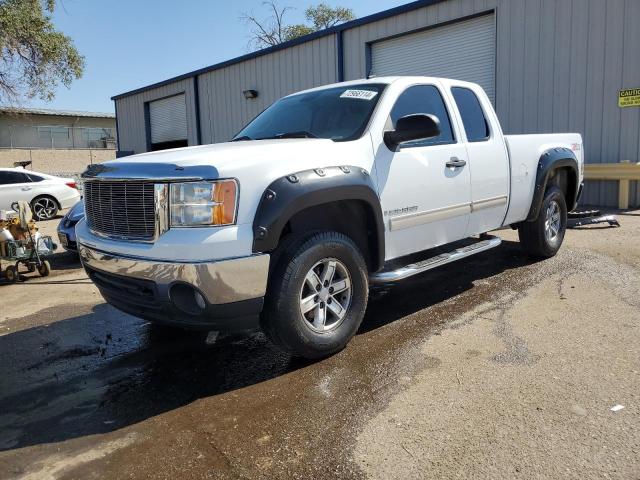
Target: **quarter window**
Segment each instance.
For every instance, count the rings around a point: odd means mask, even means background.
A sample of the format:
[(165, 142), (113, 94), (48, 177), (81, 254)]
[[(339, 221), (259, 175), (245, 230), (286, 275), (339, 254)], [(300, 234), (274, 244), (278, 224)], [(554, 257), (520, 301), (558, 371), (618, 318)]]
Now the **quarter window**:
[(33, 182), (39, 182), (44, 180), (44, 178), (40, 176), (32, 174), (28, 173), (30, 174), (26, 174), (29, 179)]
[(469, 89), (460, 87), (453, 87), (451, 90), (461, 116), (466, 133), (469, 142), (475, 142), (484, 141), (488, 139), (490, 135), (489, 126), (479, 101), (474, 92)]
[(390, 115), (394, 129), (398, 119), (404, 116), (414, 114), (430, 114), (435, 116), (439, 119), (441, 132), (439, 136), (424, 140), (419, 140), (403, 143), (403, 146), (418, 146), (454, 143), (454, 137), (448, 113), (441, 95), (437, 87), (430, 85), (416, 85), (408, 88), (401, 94), (393, 108)]

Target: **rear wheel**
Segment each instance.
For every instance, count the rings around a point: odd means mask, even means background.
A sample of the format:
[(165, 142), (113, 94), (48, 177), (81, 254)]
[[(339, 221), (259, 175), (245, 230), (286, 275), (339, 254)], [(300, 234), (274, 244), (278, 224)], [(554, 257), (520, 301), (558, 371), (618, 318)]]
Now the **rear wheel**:
[(530, 255), (542, 258), (548, 258), (554, 256), (557, 252), (562, 244), (565, 234), (567, 222), (567, 212), (566, 201), (563, 192), (558, 187), (552, 186), (546, 191), (538, 218), (531, 222), (524, 222), (518, 227), (519, 238), (523, 249)]
[(279, 261), (272, 271), (262, 322), (265, 333), (277, 346), (297, 356), (314, 359), (330, 355), (342, 349), (355, 334), (362, 321), (368, 300), (368, 280), (366, 263), (354, 242), (344, 235), (336, 232), (321, 232), (300, 237), (284, 246), (284, 251), (275, 252)]
[(46, 196), (42, 196), (34, 199), (31, 204), (33, 215), (36, 219), (41, 221), (45, 220), (49, 220), (53, 218), (57, 215), (58, 211), (58, 207), (57, 203), (53, 198)]

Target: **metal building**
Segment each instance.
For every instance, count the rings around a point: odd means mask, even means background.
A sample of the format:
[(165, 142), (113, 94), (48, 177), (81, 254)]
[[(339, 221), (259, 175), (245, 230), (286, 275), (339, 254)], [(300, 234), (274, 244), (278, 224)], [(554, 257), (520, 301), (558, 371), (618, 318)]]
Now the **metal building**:
[[(246, 55), (113, 97), (116, 107), (119, 156), (170, 147), (224, 142), (261, 111), (282, 96), (299, 90), (334, 82), (383, 75), (411, 74), (449, 77), (477, 82), (485, 88), (493, 101), (506, 133), (580, 132), (584, 137), (587, 162), (639, 161), (640, 155), (640, 106), (619, 107), (619, 92), (624, 89), (640, 88), (640, 56), (637, 51), (640, 40), (640, 0), (421, 0), (359, 19), (277, 46)], [(617, 182), (588, 182), (582, 203), (615, 206), (617, 197)], [(640, 188), (634, 184), (631, 188), (631, 205), (640, 206)]]

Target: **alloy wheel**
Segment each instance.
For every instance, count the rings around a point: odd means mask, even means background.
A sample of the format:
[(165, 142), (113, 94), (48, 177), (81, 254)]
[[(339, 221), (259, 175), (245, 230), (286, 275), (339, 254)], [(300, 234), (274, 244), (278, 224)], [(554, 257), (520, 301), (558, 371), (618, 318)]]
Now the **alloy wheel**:
[(44, 220), (52, 218), (55, 213), (57, 209), (55, 202), (52, 199), (44, 197), (46, 198), (41, 198), (35, 201), (33, 205), (34, 214), (39, 220)]
[(557, 238), (560, 230), (561, 224), (561, 210), (559, 204), (555, 201), (551, 201), (548, 206), (546, 210), (545, 223), (545, 236), (548, 242), (554, 242)]
[(352, 283), (348, 270), (342, 262), (334, 258), (325, 258), (314, 264), (307, 274), (300, 293), (300, 312), (307, 325), (313, 330), (319, 333), (324, 333), (335, 329), (342, 323), (349, 309), (352, 293)]

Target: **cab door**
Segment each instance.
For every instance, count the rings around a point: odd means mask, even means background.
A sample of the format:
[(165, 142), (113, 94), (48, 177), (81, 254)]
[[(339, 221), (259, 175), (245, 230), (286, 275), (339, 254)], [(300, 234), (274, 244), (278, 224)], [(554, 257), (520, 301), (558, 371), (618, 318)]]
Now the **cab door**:
[(398, 97), (390, 111), (385, 129), (392, 129), (400, 117), (413, 114), (433, 114), (440, 120), (440, 136), (433, 138), (402, 143), (396, 151), (391, 151), (381, 139), (373, 138), (377, 146), (375, 166), (385, 224), (386, 260), (431, 248), (465, 238), (469, 220), (471, 196), (467, 151), (464, 145), (457, 140), (458, 136), (444, 101), (440, 86), (435, 84), (421, 84), (407, 87)]
[(494, 112), (485, 93), (478, 87), (468, 84), (453, 85), (450, 90), (453, 103), (458, 111), (461, 127), (462, 138), (467, 150), (469, 171), (471, 176), (471, 212), (467, 236), (487, 232), (501, 226), (506, 215), (508, 204), (510, 174), (509, 159), (504, 139)]

